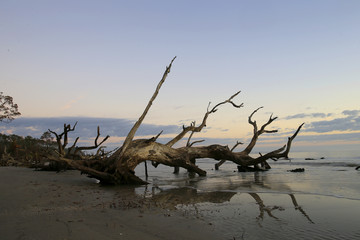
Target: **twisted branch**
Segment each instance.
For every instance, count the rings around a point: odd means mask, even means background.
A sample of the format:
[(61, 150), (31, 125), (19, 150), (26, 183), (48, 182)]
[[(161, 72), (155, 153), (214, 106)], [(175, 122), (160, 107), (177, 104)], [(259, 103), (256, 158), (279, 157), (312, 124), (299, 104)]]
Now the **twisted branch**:
[(229, 103), (235, 107), (238, 108), (243, 107), (243, 103), (242, 103), (238, 105), (233, 102), (232, 99), (237, 96), (240, 92), (240, 91), (233, 95), (228, 99), (215, 105), (211, 110), (209, 110), (210, 104), (210, 102), (208, 106), (207, 111), (204, 116), (202, 122), (199, 126), (195, 126), (194, 122), (189, 126), (187, 127), (183, 126), (183, 131), (179, 134), (173, 139), (166, 144), (166, 146), (172, 147), (173, 145), (179, 141), (189, 132), (200, 132), (205, 126), (206, 128), (206, 122), (209, 115), (216, 112), (218, 109), (218, 107), (224, 104)]
[[(61, 134), (57, 134), (57, 133), (49, 129), (47, 130), (51, 133), (55, 135), (58, 146), (58, 152), (60, 156), (65, 156), (65, 147), (67, 146), (68, 142), (68, 132), (74, 131), (76, 126), (78, 122), (76, 120), (76, 122), (72, 128), (71, 129), (71, 125), (69, 123), (68, 125), (64, 124), (64, 129), (62, 133)], [(64, 135), (64, 141), (62, 144), (62, 138)], [(76, 143), (78, 139), (77, 137), (76, 141)]]
[(266, 123), (258, 130), (257, 122), (252, 120), (252, 116), (260, 109), (264, 107), (260, 107), (254, 111), (253, 112), (249, 117), (248, 120), (249, 124), (251, 124), (252, 125), (254, 129), (253, 131), (254, 133), (252, 138), (250, 142), (247, 147), (243, 150), (243, 153), (247, 154), (251, 154), (250, 153), (256, 144), (257, 141), (259, 136), (264, 133), (274, 133), (279, 131), (277, 130), (266, 130), (265, 128), (269, 125), (275, 120), (278, 118), (276, 117), (272, 117), (272, 113), (271, 115)]
[[(100, 128), (98, 125), (97, 130), (97, 135), (94, 141), (94, 145), (92, 146), (86, 146), (80, 147), (76, 147), (74, 154), (75, 155), (80, 151), (86, 150), (90, 150), (95, 149), (97, 148), (105, 142), (110, 136), (108, 134), (99, 144), (98, 141), (100, 134)], [(79, 138), (77, 138), (74, 144), (75, 145), (78, 139)]]

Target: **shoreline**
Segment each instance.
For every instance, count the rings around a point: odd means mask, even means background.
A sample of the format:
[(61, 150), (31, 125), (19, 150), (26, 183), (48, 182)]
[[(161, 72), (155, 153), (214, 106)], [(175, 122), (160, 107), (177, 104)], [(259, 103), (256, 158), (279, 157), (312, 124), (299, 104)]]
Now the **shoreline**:
[[(360, 231), (357, 224), (360, 220), (360, 200), (307, 193), (298, 193), (299, 189), (306, 189), (310, 180), (314, 189), (318, 189), (317, 184), (331, 191), (336, 190), (333, 185), (325, 185), (321, 182), (314, 182), (314, 178), (306, 175), (280, 175), (276, 172), (252, 175), (241, 174), (236, 177), (214, 176), (205, 179), (195, 178), (183, 187), (178, 180), (172, 183), (167, 181), (162, 185), (150, 184), (146, 186), (101, 186), (93, 179), (88, 178), (75, 170), (57, 173), (18, 167), (0, 167), (0, 231), (3, 239), (154, 239), (230, 239), (314, 239), (360, 239)], [(291, 184), (292, 180), (300, 177), (302, 180)], [(231, 191), (232, 187), (241, 191)], [(354, 174), (353, 179), (357, 178), (359, 174)], [(356, 189), (355, 184), (350, 190)]]
[(0, 190), (1, 194), (0, 203), (0, 230), (2, 239), (151, 239), (222, 239), (214, 232), (212, 227), (199, 220), (193, 219), (187, 219), (181, 216), (175, 211), (168, 211), (162, 208), (143, 203), (141, 198), (137, 197), (130, 187), (101, 187), (92, 179), (88, 178), (76, 171), (68, 171), (60, 173), (37, 171), (32, 169), (12, 167), (0, 167)]

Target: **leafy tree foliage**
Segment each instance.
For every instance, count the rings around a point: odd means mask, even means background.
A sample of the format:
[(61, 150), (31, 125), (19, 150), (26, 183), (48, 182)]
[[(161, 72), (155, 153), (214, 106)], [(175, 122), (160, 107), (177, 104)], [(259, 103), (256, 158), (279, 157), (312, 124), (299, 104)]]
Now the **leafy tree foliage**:
[[(51, 155), (57, 147), (55, 142), (51, 140), (51, 135), (49, 139), (40, 139), (29, 136), (24, 137), (13, 134), (11, 135), (0, 134), (0, 166), (13, 165), (31, 166), (35, 166), (39, 165), (42, 161), (48, 161), (42, 156), (47, 155)], [(44, 133), (43, 135), (48, 135)]]
[(13, 102), (13, 98), (10, 96), (6, 96), (2, 93), (4, 92), (0, 92), (0, 122), (11, 122), (17, 116), (21, 115), (21, 114), (18, 110), (18, 105)]

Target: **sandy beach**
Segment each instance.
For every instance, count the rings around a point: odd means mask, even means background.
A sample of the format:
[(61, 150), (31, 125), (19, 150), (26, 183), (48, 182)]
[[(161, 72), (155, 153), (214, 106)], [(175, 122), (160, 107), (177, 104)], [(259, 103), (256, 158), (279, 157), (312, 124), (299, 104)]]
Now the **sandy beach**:
[(92, 180), (76, 171), (69, 171), (60, 173), (35, 171), (31, 169), (8, 167), (1, 167), (0, 172), (0, 190), (1, 194), (0, 201), (0, 225), (1, 239), (87, 239), (215, 239), (220, 239), (213, 230), (212, 226), (196, 219), (189, 219), (181, 216), (176, 212), (152, 205), (151, 201), (147, 201), (137, 196), (134, 192), (134, 188), (128, 187), (101, 187)]
[[(200, 163), (208, 172), (208, 177), (191, 177), (185, 172), (175, 175), (167, 168), (150, 169), (149, 186), (101, 186), (93, 179), (88, 178), (77, 171), (55, 172), (35, 171), (27, 168), (5, 167), (0, 168), (0, 225), (1, 239), (222, 239), (360, 239), (360, 186), (359, 182), (360, 172), (355, 171), (353, 167), (336, 163), (330, 167), (326, 164), (302, 162), (283, 162), (273, 166), (272, 171), (257, 173), (238, 173), (233, 170), (234, 165), (224, 165), (221, 171), (212, 171), (212, 164)], [(306, 173), (291, 173), (286, 170), (295, 167), (306, 167)], [(141, 176), (142, 165), (136, 172)]]

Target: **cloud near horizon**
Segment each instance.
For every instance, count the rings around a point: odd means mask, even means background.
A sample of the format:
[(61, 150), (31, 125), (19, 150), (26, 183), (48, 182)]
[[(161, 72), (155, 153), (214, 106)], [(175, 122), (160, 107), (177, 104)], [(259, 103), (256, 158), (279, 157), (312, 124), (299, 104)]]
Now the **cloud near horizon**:
[[(360, 110), (345, 110), (341, 112), (342, 117), (338, 117), (328, 120), (314, 121), (310, 121), (306, 123), (305, 128), (301, 131), (320, 133), (326, 133), (338, 131), (341, 132), (360, 131)], [(324, 118), (334, 116), (339, 114), (332, 113), (300, 113), (302, 114), (291, 115), (283, 118), (287, 120), (291, 119), (314, 118)]]
[[(69, 134), (70, 141), (79, 136), (82, 142), (92, 142), (96, 136), (96, 130), (99, 125), (102, 138), (110, 134), (110, 138), (105, 145), (110, 148), (118, 146), (121, 141), (125, 138), (136, 120), (130, 119), (100, 118), (84, 117), (58, 117), (56, 118), (19, 118), (10, 123), (0, 125), (0, 132), (4, 134), (14, 134), (22, 136), (30, 136), (38, 138), (46, 131), (50, 129), (56, 132), (62, 133), (64, 123), (73, 125), (78, 121), (75, 131)], [(345, 116), (331, 120), (317, 121), (307, 123), (299, 135), (295, 140), (309, 146), (313, 142), (327, 144), (341, 141), (344, 143), (348, 142), (350, 145), (360, 141), (360, 110), (346, 110), (341, 113)], [(135, 137), (154, 136), (163, 130), (163, 133), (157, 141), (164, 143), (170, 140), (172, 136), (182, 131), (182, 125), (159, 125), (143, 123), (137, 133)], [(259, 140), (259, 146), (281, 146), (285, 144), (288, 137), (293, 134), (293, 130), (288, 129), (275, 134), (263, 134)], [(193, 141), (201, 139), (207, 140), (202, 144), (219, 144), (232, 146), (237, 141), (248, 143), (252, 137), (252, 132), (239, 138), (192, 138)], [(209, 126), (204, 132), (211, 129)], [(228, 131), (228, 129), (222, 129), (222, 131)], [(315, 114), (310, 115), (315, 117)]]
[(288, 120), (291, 119), (306, 118), (310, 117), (311, 118), (322, 118), (329, 117), (333, 115), (332, 113), (326, 113), (328, 114), (324, 113), (301, 113), (299, 114), (291, 115), (284, 118), (284, 119)]
[(356, 116), (360, 115), (360, 110), (344, 110), (342, 113), (342, 114), (350, 116)]
[(360, 131), (360, 110), (345, 110), (341, 113), (346, 117), (342, 117), (331, 119), (333, 120), (316, 121), (309, 123), (305, 130), (303, 131), (321, 133), (325, 133), (337, 131), (345, 132), (348, 131)]
[[(70, 133), (70, 137), (74, 136), (82, 138), (92, 138), (96, 137), (97, 131), (97, 126), (100, 126), (100, 132), (102, 137), (107, 135), (119, 137), (125, 137), (136, 121), (129, 119), (101, 118), (82, 117), (58, 117), (54, 118), (19, 118), (10, 123), (0, 125), (0, 133), (15, 134), (21, 136), (30, 136), (38, 138), (49, 129), (53, 131), (61, 133), (63, 130), (64, 123), (73, 125), (78, 122), (76, 126), (75, 131)], [(171, 125), (159, 125), (143, 123), (138, 130), (137, 135), (141, 136), (156, 135), (161, 131), (165, 134), (179, 133), (181, 126)]]

